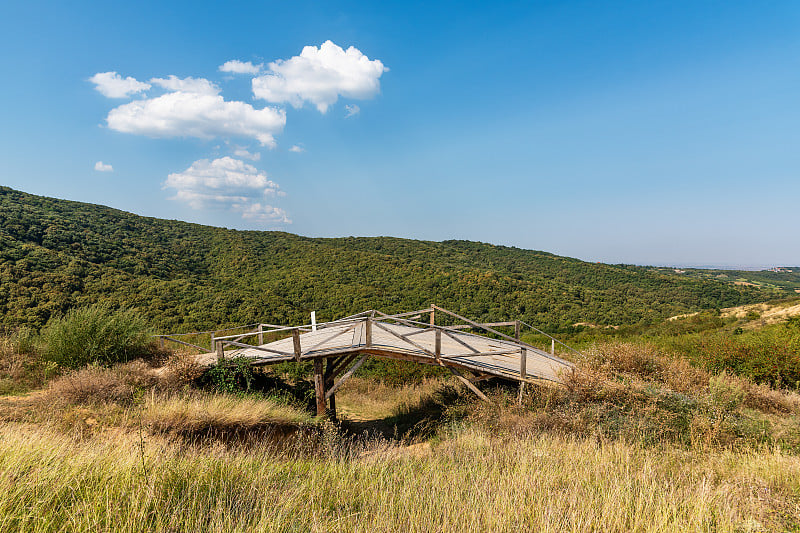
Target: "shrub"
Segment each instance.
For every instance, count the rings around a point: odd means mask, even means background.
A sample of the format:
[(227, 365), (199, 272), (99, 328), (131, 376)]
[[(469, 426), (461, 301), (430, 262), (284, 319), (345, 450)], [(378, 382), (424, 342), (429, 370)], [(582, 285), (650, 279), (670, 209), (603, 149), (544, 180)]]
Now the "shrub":
[(745, 387), (741, 380), (729, 377), (724, 370), (721, 374), (711, 377), (709, 381), (709, 392), (714, 405), (723, 412), (731, 412), (737, 410), (743, 403), (747, 394)]
[(48, 391), (48, 399), (55, 401), (60, 401), (72, 404), (101, 403), (112, 402), (127, 404), (132, 403), (139, 392), (155, 387), (159, 381), (157, 374), (144, 361), (135, 361), (124, 365), (118, 365), (113, 368), (106, 368), (98, 366), (89, 366), (82, 369), (73, 371), (51, 382)]
[(207, 369), (203, 375), (199, 378), (200, 385), (219, 392), (232, 393), (242, 391), (249, 392), (253, 383), (254, 374), (247, 358), (234, 358), (220, 361)]
[(50, 320), (42, 332), (44, 347), (44, 359), (56, 362), (62, 367), (77, 368), (90, 364), (109, 365), (120, 362), (125, 362), (149, 354), (150, 333), (144, 319), (133, 309), (114, 310), (104, 304), (95, 306), (71, 310), (63, 317)]

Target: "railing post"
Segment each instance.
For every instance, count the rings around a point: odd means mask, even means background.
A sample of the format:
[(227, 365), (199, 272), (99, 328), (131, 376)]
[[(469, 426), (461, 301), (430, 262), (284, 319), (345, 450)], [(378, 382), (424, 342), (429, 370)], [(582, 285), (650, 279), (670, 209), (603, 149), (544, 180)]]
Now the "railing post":
[(215, 341), (216, 345), (215, 347), (216, 349), (216, 353), (218, 362), (224, 360), (224, 342), (222, 341)]
[(368, 348), (372, 346), (372, 318), (367, 318), (365, 322), (365, 344)]
[(521, 327), (520, 322), (519, 320), (516, 320), (514, 326), (515, 329), (514, 336), (517, 341), (520, 339), (520, 331)]
[(522, 378), (525, 378), (527, 374), (527, 350), (523, 346), (520, 353), (520, 374)]
[(434, 352), (436, 361), (439, 362), (441, 358), (441, 330), (436, 328), (435, 333), (435, 347)]
[(296, 361), (300, 361), (302, 353), (301, 350), (301, 346), (299, 330), (296, 328), (292, 330), (293, 344), (294, 354)]
[(433, 326), (435, 325), (435, 306), (433, 305), (431, 305), (430, 318), (430, 325)]
[(259, 345), (263, 345), (264, 343), (263, 330), (263, 324), (259, 324), (258, 327), (258, 341)]
[(216, 332), (212, 332), (210, 342), (211, 340), (211, 346), (210, 351), (213, 352), (216, 350), (215, 338)]
[(555, 353), (555, 339), (551, 339), (551, 355), (554, 355)]

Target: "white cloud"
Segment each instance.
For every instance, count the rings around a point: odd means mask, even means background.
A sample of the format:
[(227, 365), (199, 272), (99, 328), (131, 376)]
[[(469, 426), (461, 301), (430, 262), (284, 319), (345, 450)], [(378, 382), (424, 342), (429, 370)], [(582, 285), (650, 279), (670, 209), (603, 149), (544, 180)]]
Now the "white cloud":
[(256, 74), (260, 72), (263, 66), (263, 64), (254, 65), (251, 61), (244, 62), (239, 60), (229, 60), (219, 67), (219, 71), (223, 72), (239, 74)]
[(257, 152), (251, 152), (244, 148), (236, 148), (233, 152), (235, 156), (255, 161), (259, 161), (261, 157), (261, 153)]
[(293, 145), (290, 149), (289, 147), (289, 151), (295, 153), (301, 153), (305, 152), (305, 148), (299, 145)]
[(296, 108), (301, 107), (305, 101), (312, 102), (320, 112), (325, 113), (330, 105), (336, 102), (339, 96), (356, 99), (370, 98), (379, 92), (380, 88), (379, 78), (387, 69), (380, 60), (371, 60), (357, 49), (351, 46), (346, 51), (331, 41), (327, 41), (319, 47), (305, 46), (299, 56), (268, 63), (269, 72), (253, 79), (252, 86), (255, 97), (274, 103), (282, 103), (287, 102)]
[(358, 105), (352, 104), (348, 104), (345, 106), (346, 112), (345, 118), (348, 118), (356, 115), (361, 112), (360, 111), (360, 107)]
[(221, 95), (203, 93), (178, 91), (165, 94), (155, 98), (137, 100), (117, 107), (111, 110), (106, 118), (109, 128), (117, 131), (160, 138), (171, 137), (193, 137), (207, 139), (217, 136), (237, 136), (253, 138), (265, 146), (275, 146), (274, 135), (282, 130), (285, 125), (286, 117), (284, 111), (272, 108), (256, 109), (246, 103), (238, 101), (225, 101)]
[(241, 212), (244, 219), (253, 220), (262, 223), (273, 223), (278, 222), (280, 223), (291, 224), (291, 219), (289, 219), (288, 214), (285, 210), (268, 205), (263, 205), (259, 203), (252, 203), (245, 207)]
[(215, 95), (219, 94), (220, 90), (217, 86), (208, 80), (203, 78), (194, 78), (190, 77), (184, 78), (179, 78), (175, 75), (171, 75), (167, 78), (151, 78), (150, 83), (171, 91), (178, 91), (191, 93)]
[(113, 168), (111, 164), (106, 164), (101, 161), (97, 161), (94, 166), (94, 170), (96, 171), (103, 172), (113, 172)]
[(145, 91), (151, 88), (150, 84), (139, 81), (132, 77), (122, 78), (117, 72), (111, 71), (112, 72), (97, 73), (88, 80), (96, 85), (95, 89), (108, 98), (125, 98), (131, 95)]
[(286, 212), (263, 202), (266, 197), (283, 196), (278, 185), (269, 179), (266, 173), (243, 161), (226, 156), (215, 160), (202, 159), (194, 162), (183, 172), (169, 174), (164, 184), (164, 188), (171, 188), (177, 191), (172, 199), (184, 202), (195, 209), (224, 209), (239, 213), (243, 218), (264, 223), (292, 223)]

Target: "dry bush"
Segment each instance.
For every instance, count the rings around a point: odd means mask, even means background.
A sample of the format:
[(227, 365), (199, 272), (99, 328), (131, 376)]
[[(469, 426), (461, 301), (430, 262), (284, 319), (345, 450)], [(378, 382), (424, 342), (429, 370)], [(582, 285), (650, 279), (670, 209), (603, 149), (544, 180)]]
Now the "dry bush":
[(133, 361), (133, 362), (109, 368), (94, 366), (89, 366), (82, 369), (73, 371), (51, 382), (47, 392), (49, 399), (70, 404), (98, 403), (111, 402), (129, 404), (133, 402), (137, 392), (157, 386), (159, 381), (157, 373), (143, 361)]
[(676, 391), (687, 393), (697, 393), (703, 391), (708, 387), (710, 376), (708, 372), (692, 365), (685, 357), (675, 356), (661, 356), (664, 361), (664, 366), (661, 373), (661, 380), (670, 388)]
[[(587, 363), (589, 368), (609, 374), (615, 372), (629, 375), (634, 379), (658, 383), (674, 391), (695, 396), (709, 393), (710, 384), (715, 378), (708, 371), (694, 366), (684, 357), (674, 354), (665, 354), (655, 346), (639, 343), (617, 342), (598, 345), (587, 351)], [(735, 387), (744, 391), (743, 406), (765, 412), (780, 413), (788, 413), (800, 411), (800, 395), (773, 389), (765, 384), (757, 384), (747, 378), (730, 374), (723, 373), (724, 379), (731, 387)], [(586, 380), (585, 371), (582, 379)]]
[(197, 359), (194, 355), (183, 352), (175, 352), (167, 359), (165, 364), (162, 368), (158, 370), (159, 380), (159, 390), (175, 391), (187, 388), (201, 376), (206, 369), (198, 363)]
[(746, 378), (723, 372), (710, 380), (717, 389), (724, 387), (730, 390), (738, 391), (741, 398), (741, 405), (753, 409), (770, 413), (787, 413), (800, 412), (800, 397), (797, 393), (775, 390), (765, 384), (757, 384)]
[(596, 345), (586, 351), (587, 361), (591, 367), (602, 368), (610, 371), (634, 374), (645, 379), (659, 376), (663, 371), (665, 361), (656, 348), (652, 346), (621, 342)]

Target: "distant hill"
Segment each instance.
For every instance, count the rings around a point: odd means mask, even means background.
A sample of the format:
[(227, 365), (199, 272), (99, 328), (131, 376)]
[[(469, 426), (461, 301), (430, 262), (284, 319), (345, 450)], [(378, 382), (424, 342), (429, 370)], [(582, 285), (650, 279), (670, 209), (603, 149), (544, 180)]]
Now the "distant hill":
[(0, 186), (0, 318), (6, 327), (41, 326), (52, 316), (73, 307), (100, 301), (141, 309), (158, 329), (194, 329), (266, 321), (277, 323), (308, 321), (308, 312), (315, 309), (321, 321), (373, 308), (389, 311), (411, 310), (435, 303), (471, 317), (495, 321), (515, 316), (552, 331), (569, 330), (574, 323), (617, 324), (645, 323), (704, 308), (730, 307), (794, 294), (788, 288), (733, 285), (734, 280), (678, 274), (667, 269), (591, 263), (548, 253), (467, 241), (430, 242), (388, 237), (362, 238), (309, 238), (282, 232), (237, 231), (182, 222), (143, 217), (102, 206), (37, 196)]
[(748, 270), (712, 269), (687, 268), (683, 269), (661, 267), (652, 269), (663, 273), (671, 272), (698, 279), (711, 279), (730, 282), (740, 285), (745, 285), (749, 284), (764, 288), (772, 288), (800, 293), (800, 267), (778, 267), (768, 270), (760, 270), (754, 271)]

